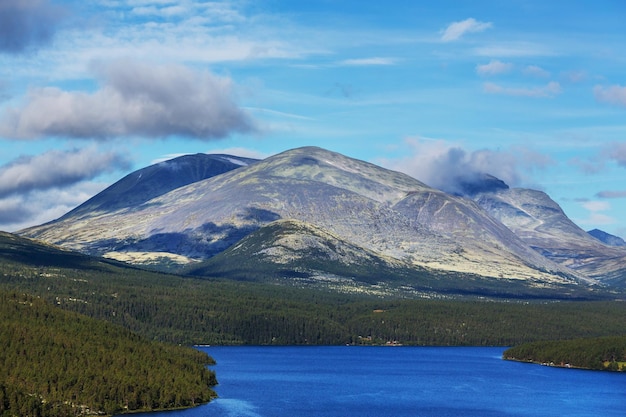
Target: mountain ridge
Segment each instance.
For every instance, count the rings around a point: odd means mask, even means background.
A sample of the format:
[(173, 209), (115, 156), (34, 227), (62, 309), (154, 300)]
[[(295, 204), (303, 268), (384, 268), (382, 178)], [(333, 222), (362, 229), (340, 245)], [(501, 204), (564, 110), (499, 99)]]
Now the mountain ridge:
[[(511, 191), (503, 182), (488, 175), (489, 187), (475, 188), (471, 198), (449, 194), (432, 188), (410, 176), (316, 147), (305, 147), (286, 151), (263, 160), (231, 167), (225, 172), (199, 179), (187, 179), (185, 184), (172, 189), (163, 189), (150, 199), (126, 208), (115, 207), (108, 211), (81, 211), (79, 207), (56, 221), (19, 232), (24, 235), (95, 255), (121, 256), (125, 253), (163, 253), (185, 258), (189, 263), (209, 259), (231, 248), (251, 234), (275, 222), (289, 220), (309, 225), (331, 240), (336, 236), (349, 247), (360, 248), (362, 254), (370, 253), (379, 259), (391, 260), (390, 264), (441, 272), (475, 275), (492, 279), (518, 279), (535, 287), (559, 285), (597, 286), (601, 276), (592, 277), (542, 255), (530, 245), (527, 236), (517, 234), (488, 209), (481, 198)], [(317, 276), (322, 276), (325, 271), (318, 266)], [(346, 271), (344, 278), (352, 278)]]

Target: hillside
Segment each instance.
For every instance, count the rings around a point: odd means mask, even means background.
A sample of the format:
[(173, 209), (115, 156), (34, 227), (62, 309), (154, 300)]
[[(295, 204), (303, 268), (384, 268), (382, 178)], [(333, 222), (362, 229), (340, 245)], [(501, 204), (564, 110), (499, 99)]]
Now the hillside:
[[(245, 275), (233, 276), (239, 264), (226, 265), (230, 260), (243, 259), (236, 251), (245, 238), (253, 238), (259, 248), (277, 247), (273, 234), (262, 231), (276, 222), (292, 222), (307, 225), (307, 230), (316, 230), (316, 239), (302, 238), (299, 259), (290, 248), (289, 274), (284, 274), (286, 261), (278, 256), (263, 256), (263, 269), (269, 281), (283, 275), (286, 286), (303, 269), (310, 281), (317, 281), (321, 286), (333, 279), (379, 284), (399, 282), (419, 292), (430, 285), (426, 281), (448, 281), (440, 287), (463, 293), (466, 289), (463, 277), (477, 277), (498, 292), (510, 293), (511, 282), (520, 296), (544, 288), (553, 291), (560, 288), (565, 295), (575, 288), (594, 291), (603, 277), (590, 277), (540, 254), (502, 222), (495, 219), (470, 199), (436, 190), (406, 175), (318, 148), (298, 148), (248, 165), (241, 163), (226, 172), (198, 180), (195, 176), (180, 181), (187, 184), (176, 188), (166, 186), (151, 193), (151, 199), (124, 207), (114, 204), (116, 193), (105, 193), (95, 197), (98, 209), (88, 202), (54, 222), (25, 230), (21, 234), (85, 253), (144, 264), (163, 264), (173, 271), (178, 267), (190, 267), (229, 251), (229, 257), (221, 256), (194, 269), (211, 275), (208, 264), (229, 272), (231, 278), (246, 279)], [(380, 268), (359, 268), (353, 259), (376, 263)], [(505, 187), (494, 179), (491, 190)], [(164, 171), (163, 167), (153, 166), (153, 172)], [(260, 237), (269, 238), (268, 242), (259, 242)], [(124, 188), (116, 183), (111, 189)]]
[[(196, 279), (146, 271), (75, 254), (49, 266), (34, 256), (27, 263), (25, 253), (44, 253), (49, 258), (55, 251), (61, 258), (69, 253), (19, 237), (0, 234), (0, 291), (34, 294), (57, 308), (72, 311), (120, 325), (149, 339), (182, 344), (309, 344), (384, 343), (394, 339), (406, 345), (516, 345), (527, 341), (612, 335), (623, 331), (626, 314), (623, 303), (610, 301), (611, 294), (586, 294), (587, 298), (603, 296), (605, 301), (553, 301), (559, 294), (551, 294), (546, 303), (545, 292), (538, 290), (534, 298), (523, 297), (513, 288), (510, 294), (496, 294), (488, 299), (474, 294), (428, 294), (411, 294), (411, 299), (404, 298), (380, 285), (352, 286), (350, 291), (307, 286), (298, 281), (291, 286), (209, 278)], [(579, 299), (583, 294), (561, 295), (561, 299)]]
[(39, 298), (0, 290), (0, 384), (0, 415), (62, 416), (113, 413), (186, 407), (206, 402), (216, 396), (210, 387), (216, 384), (215, 375), (205, 367), (213, 361), (205, 354), (191, 349), (144, 340), (121, 327), (54, 307)]

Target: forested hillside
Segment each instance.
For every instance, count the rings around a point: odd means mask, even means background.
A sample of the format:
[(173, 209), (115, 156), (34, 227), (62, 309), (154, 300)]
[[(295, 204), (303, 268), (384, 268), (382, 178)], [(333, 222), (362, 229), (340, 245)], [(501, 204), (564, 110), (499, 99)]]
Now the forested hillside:
[(193, 349), (148, 341), (119, 326), (53, 307), (39, 298), (0, 290), (0, 416), (73, 416), (87, 414), (109, 414), (141, 410), (167, 409), (190, 406), (208, 401), (216, 395), (211, 388), (216, 382), (214, 373), (205, 367), (213, 361), (207, 355)]
[(626, 312), (621, 301), (588, 301), (520, 300), (496, 301), (468, 297), (463, 300), (445, 299), (398, 299), (385, 294), (383, 286), (378, 294), (345, 293), (308, 289), (294, 283), (293, 287), (227, 280), (190, 278), (146, 271), (37, 245), (28, 239), (0, 240), (0, 289), (39, 296), (58, 307), (115, 323), (150, 339), (182, 344), (338, 344), (386, 343), (393, 341), (408, 345), (490, 345), (511, 346), (531, 341), (606, 336), (626, 333)]
[(547, 364), (557, 366), (576, 367), (595, 370), (601, 370), (622, 371), (626, 370), (626, 336), (609, 337), (554, 341), (544, 341), (525, 344), (506, 350), (503, 355), (505, 359)]
[(527, 341), (602, 336), (624, 333), (626, 326), (626, 309), (619, 302), (493, 302), (474, 300), (403, 300), (365, 295), (344, 294), (256, 283), (195, 279), (104, 265), (93, 268), (44, 268), (4, 263), (0, 265), (0, 288), (35, 294), (62, 308), (119, 324), (151, 339), (184, 344), (314, 344), (381, 343), (395, 340), (403, 344), (426, 345), (516, 345)]

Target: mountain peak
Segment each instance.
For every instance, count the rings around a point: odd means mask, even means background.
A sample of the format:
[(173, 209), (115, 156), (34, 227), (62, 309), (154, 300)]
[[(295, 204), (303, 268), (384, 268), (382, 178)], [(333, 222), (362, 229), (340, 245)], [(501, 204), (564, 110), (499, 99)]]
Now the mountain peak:
[(594, 229), (587, 232), (590, 235), (594, 237), (604, 243), (610, 246), (626, 246), (626, 241), (619, 237), (608, 233), (598, 229)]
[(131, 208), (180, 187), (199, 181), (245, 166), (258, 162), (259, 160), (228, 155), (199, 153), (180, 156), (169, 160), (163, 161), (131, 173), (62, 217), (61, 219), (68, 217), (91, 213), (95, 211), (109, 212), (125, 208)]

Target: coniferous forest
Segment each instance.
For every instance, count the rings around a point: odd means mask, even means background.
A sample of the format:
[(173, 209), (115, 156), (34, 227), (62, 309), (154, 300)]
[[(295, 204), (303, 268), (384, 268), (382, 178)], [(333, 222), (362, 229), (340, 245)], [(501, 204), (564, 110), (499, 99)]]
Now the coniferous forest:
[(215, 394), (211, 389), (216, 383), (214, 372), (205, 367), (213, 361), (205, 354), (193, 349), (145, 340), (122, 327), (54, 307), (39, 298), (15, 293), (0, 291), (0, 401), (0, 416), (69, 416), (185, 407), (209, 401)]
[(523, 344), (506, 350), (503, 355), (506, 359), (539, 363), (556, 366), (576, 367), (595, 370), (626, 371), (626, 337), (608, 337), (579, 339), (560, 341), (542, 341)]

